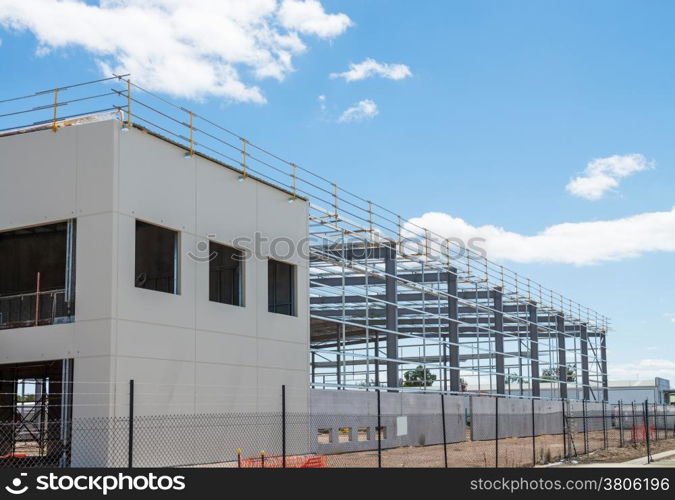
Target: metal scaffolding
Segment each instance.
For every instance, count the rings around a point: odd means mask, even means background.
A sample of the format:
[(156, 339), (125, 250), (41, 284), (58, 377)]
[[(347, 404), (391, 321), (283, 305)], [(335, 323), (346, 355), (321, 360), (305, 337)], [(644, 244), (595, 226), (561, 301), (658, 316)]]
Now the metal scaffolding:
[[(606, 338), (609, 327), (609, 319), (486, 258), (455, 239), (445, 239), (385, 208), (341, 188), (324, 177), (268, 151), (227, 128), (136, 85), (126, 75), (67, 86), (0, 101), (0, 121), (8, 127), (1, 134), (40, 129), (58, 130), (62, 127), (101, 118), (103, 112), (121, 121), (123, 129), (137, 128), (182, 147), (186, 158), (205, 157), (239, 173), (242, 183), (251, 177), (288, 192), (290, 204), (299, 199), (309, 201), (309, 229), (311, 352), (311, 380), (313, 387), (329, 389), (368, 389), (374, 387), (398, 390), (496, 394), (505, 396), (607, 400)], [(46, 117), (25, 127), (25, 116), (34, 113)], [(422, 374), (422, 379), (404, 380), (414, 370)], [(67, 117), (61, 111), (67, 105)]]

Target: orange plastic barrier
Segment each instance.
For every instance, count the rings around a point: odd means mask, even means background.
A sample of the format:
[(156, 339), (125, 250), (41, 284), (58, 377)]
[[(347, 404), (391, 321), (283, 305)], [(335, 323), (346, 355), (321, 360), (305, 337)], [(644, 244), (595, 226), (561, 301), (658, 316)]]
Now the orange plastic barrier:
[[(317, 455), (296, 455), (296, 456), (286, 456), (286, 468), (327, 468), (327, 461), (325, 456)], [(264, 456), (264, 458), (260, 457), (254, 458), (241, 458), (240, 465), (241, 468), (283, 468), (283, 457), (279, 456)]]
[[(635, 426), (631, 427), (631, 440), (638, 442), (646, 441), (646, 434), (644, 425)], [(656, 431), (655, 426), (649, 426), (650, 435), (650, 439), (653, 439), (656, 435)]]

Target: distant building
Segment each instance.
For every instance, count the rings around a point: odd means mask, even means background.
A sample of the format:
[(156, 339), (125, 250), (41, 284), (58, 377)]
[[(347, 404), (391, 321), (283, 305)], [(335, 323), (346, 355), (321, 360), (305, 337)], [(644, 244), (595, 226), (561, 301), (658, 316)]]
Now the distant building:
[(609, 381), (609, 402), (616, 403), (620, 401), (627, 402), (643, 402), (647, 399), (650, 403), (669, 404), (670, 380), (657, 377), (655, 379), (622, 381)]

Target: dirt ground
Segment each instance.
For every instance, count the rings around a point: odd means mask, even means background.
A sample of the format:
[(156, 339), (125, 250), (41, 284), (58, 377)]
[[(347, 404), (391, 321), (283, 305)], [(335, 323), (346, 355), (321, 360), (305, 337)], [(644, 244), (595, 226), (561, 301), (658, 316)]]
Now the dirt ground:
[[(619, 463), (646, 456), (647, 450), (645, 444), (632, 445), (628, 443), (626, 447), (620, 448), (610, 448), (606, 450), (598, 450), (576, 458), (579, 463)], [(675, 438), (669, 438), (650, 443), (651, 454), (653, 455), (661, 452), (675, 449)]]
[[(467, 441), (447, 444), (448, 467), (455, 467), (528, 467), (532, 467), (535, 461), (537, 466), (562, 460), (564, 449), (562, 435), (545, 435), (536, 437), (533, 449), (533, 441), (531, 437), (501, 439), (498, 445), (498, 462), (496, 458), (495, 441)], [(618, 433), (608, 433), (606, 437), (602, 431), (593, 431), (588, 433), (588, 441), (584, 443), (583, 433), (575, 433), (567, 439), (572, 455), (576, 454), (575, 461), (592, 461), (619, 462), (646, 455), (646, 447), (642, 445), (632, 446), (629, 434), (624, 435), (625, 448), (619, 447), (620, 442)], [(420, 447), (405, 447), (382, 450), (382, 467), (444, 467), (444, 455), (443, 444)], [(328, 467), (377, 467), (377, 451), (366, 451), (327, 456)], [(675, 439), (661, 439), (652, 443), (652, 453), (675, 448)], [(606, 438), (609, 449), (603, 451)], [(586, 443), (589, 453), (585, 454)]]

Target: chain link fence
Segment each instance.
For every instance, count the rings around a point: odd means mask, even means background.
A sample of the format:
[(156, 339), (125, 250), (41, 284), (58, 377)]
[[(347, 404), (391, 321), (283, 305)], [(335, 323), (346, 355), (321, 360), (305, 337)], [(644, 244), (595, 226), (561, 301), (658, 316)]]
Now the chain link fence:
[(270, 467), (529, 467), (565, 460), (578, 460), (593, 453), (634, 448), (645, 457), (661, 447), (675, 447), (675, 407), (646, 403), (614, 404), (572, 401), (553, 401), (479, 396), (403, 395), (373, 391), (339, 394), (346, 391), (322, 391), (314, 397), (341, 403), (328, 406), (333, 412), (299, 412), (286, 410), (285, 391), (279, 390), (279, 410), (270, 412), (139, 414), (134, 404), (132, 389), (125, 417), (75, 417), (71, 419), (50, 418), (49, 412), (32, 411), (24, 418), (4, 419), (0, 424), (0, 467)]

